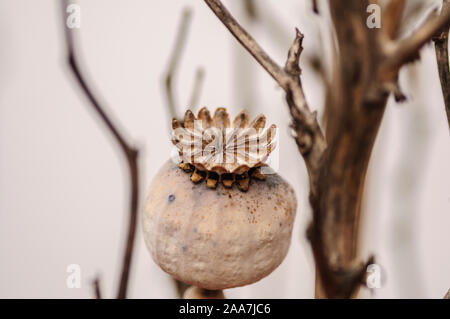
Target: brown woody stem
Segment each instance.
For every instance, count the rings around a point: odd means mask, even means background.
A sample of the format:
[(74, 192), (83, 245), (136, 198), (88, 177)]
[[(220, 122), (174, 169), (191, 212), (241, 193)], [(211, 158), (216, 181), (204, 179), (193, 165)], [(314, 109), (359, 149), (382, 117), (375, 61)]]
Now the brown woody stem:
[[(450, 128), (450, 76), (449, 55), (448, 51), (449, 39), (449, 31), (448, 27), (443, 29), (441, 33), (437, 36), (433, 38), (435, 45), (436, 57), (438, 68), (440, 81), (442, 90), (449, 128)], [(450, 1), (444, 0), (443, 5), (442, 12), (448, 11), (450, 6)]]
[(302, 49), (303, 36), (298, 30), (284, 69), (275, 63), (251, 36), (240, 25), (219, 0), (204, 0), (218, 18), (241, 44), (284, 90), (291, 115), (295, 141), (305, 161), (310, 180), (310, 201), (313, 213), (313, 220), (308, 230), (317, 269), (316, 297), (347, 298), (355, 296), (365, 277), (367, 266), (375, 261), (372, 256), (364, 263), (357, 258), (361, 206), (366, 174), (373, 146), (382, 120), (388, 97), (391, 92), (400, 97), (397, 80), (400, 67), (416, 58), (419, 51), (437, 31), (449, 24), (450, 15), (447, 11), (439, 17), (432, 16), (412, 35), (400, 41), (395, 40), (404, 6), (404, 0), (391, 0), (389, 7), (391, 12), (383, 12), (387, 30), (369, 29), (366, 24), (368, 0), (349, 0), (344, 3), (330, 0), (329, 5), (334, 26), (337, 45), (332, 78), (333, 84), (328, 87), (327, 98), (326, 140), (317, 122), (315, 112), (310, 112), (305, 99), (300, 79), (299, 59)]

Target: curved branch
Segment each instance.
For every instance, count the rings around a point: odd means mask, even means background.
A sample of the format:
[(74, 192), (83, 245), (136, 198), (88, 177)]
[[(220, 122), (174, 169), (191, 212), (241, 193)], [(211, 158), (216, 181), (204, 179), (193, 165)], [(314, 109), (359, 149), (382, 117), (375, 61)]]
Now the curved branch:
[(448, 7), (444, 6), (440, 15), (437, 15), (436, 11), (433, 11), (427, 18), (424, 24), (417, 30), (410, 35), (410, 36), (395, 43), (392, 50), (388, 55), (385, 63), (388, 68), (397, 69), (407, 63), (412, 62), (417, 59), (419, 50), (427, 43), (441, 30), (450, 26), (450, 11)]
[(199, 97), (201, 92), (203, 81), (205, 76), (205, 72), (203, 68), (199, 67), (196, 71), (194, 82), (194, 84), (189, 101), (189, 106), (193, 108), (198, 105)]
[(111, 134), (119, 145), (121, 150), (127, 161), (128, 166), (131, 192), (129, 212), (129, 219), (127, 239), (123, 258), (122, 269), (119, 286), (117, 294), (117, 298), (121, 299), (126, 298), (129, 275), (133, 252), (137, 220), (137, 214), (139, 187), (138, 176), (138, 165), (137, 160), (138, 154), (138, 150), (131, 146), (126, 140), (107, 114), (104, 107), (100, 105), (92, 90), (88, 85), (85, 77), (82, 73), (79, 66), (79, 59), (75, 51), (74, 36), (72, 30), (65, 26), (65, 9), (70, 4), (68, 0), (62, 2), (64, 30), (67, 53), (67, 62), (80, 87), (88, 99), (91, 105)]
[(173, 79), (175, 75), (182, 52), (185, 45), (186, 40), (189, 26), (191, 21), (192, 12), (188, 7), (183, 10), (182, 18), (177, 35), (175, 43), (169, 63), (169, 66), (167, 72), (164, 77), (164, 80), (167, 102), (169, 110), (169, 114), (171, 118), (177, 118), (177, 105), (175, 100), (175, 96), (173, 90)]
[(288, 90), (288, 83), (291, 79), (278, 64), (271, 59), (268, 55), (259, 45), (249, 33), (245, 30), (240, 25), (223, 5), (219, 0), (204, 0), (205, 2), (219, 19), (232, 34), (242, 45), (256, 60), (275, 80), (284, 90)]
[(402, 21), (402, 16), (404, 12), (404, 9), (406, 5), (406, 0), (390, 0), (386, 8), (382, 11), (383, 17), (382, 15), (383, 26), (382, 30), (383, 34), (387, 36), (388, 39), (394, 39), (396, 36), (400, 25)]

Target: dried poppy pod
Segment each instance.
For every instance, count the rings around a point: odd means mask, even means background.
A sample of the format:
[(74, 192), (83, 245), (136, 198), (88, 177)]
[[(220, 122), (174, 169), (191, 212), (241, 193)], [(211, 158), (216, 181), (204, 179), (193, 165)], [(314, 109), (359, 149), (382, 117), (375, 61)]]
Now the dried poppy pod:
[[(290, 245), (291, 235), (296, 213), (297, 201), (292, 187), (277, 174), (268, 174), (263, 178), (258, 169), (264, 161), (255, 156), (254, 161), (242, 162), (221, 163), (218, 170), (217, 162), (199, 161), (190, 161), (191, 157), (183, 156), (184, 164), (189, 164), (187, 168), (170, 160), (164, 164), (152, 181), (144, 206), (143, 220), (144, 240), (154, 260), (163, 270), (179, 280), (191, 285), (208, 290), (218, 290), (251, 284), (270, 274), (284, 259)], [(219, 108), (213, 119), (206, 115), (208, 110), (202, 109), (197, 117), (210, 123), (211, 127), (221, 121), (226, 126), (228, 115)], [(230, 187), (225, 174), (233, 176), (235, 181), (244, 174), (261, 177), (248, 179), (245, 193), (238, 187)], [(205, 173), (206, 183), (193, 183), (192, 178), (182, 168)], [(214, 188), (207, 184), (211, 172), (220, 176)], [(192, 127), (189, 113), (183, 125), (174, 125), (179, 128)], [(248, 117), (244, 111), (240, 116), (244, 122), (240, 124), (244, 128), (248, 128)], [(263, 132), (256, 139), (264, 140)], [(248, 152), (252, 153), (251, 148), (246, 148)], [(186, 137), (180, 137), (179, 142)], [(199, 167), (206, 169), (202, 171)]]

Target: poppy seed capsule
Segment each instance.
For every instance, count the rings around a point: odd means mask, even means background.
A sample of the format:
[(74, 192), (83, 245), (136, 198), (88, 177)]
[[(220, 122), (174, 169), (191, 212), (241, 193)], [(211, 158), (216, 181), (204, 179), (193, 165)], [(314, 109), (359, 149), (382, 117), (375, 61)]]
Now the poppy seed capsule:
[[(283, 260), (288, 252), (297, 206), (296, 196), (290, 185), (277, 174), (264, 175), (258, 170), (243, 172), (248, 175), (235, 176), (231, 173), (226, 173), (230, 179), (224, 179), (222, 175), (214, 176), (214, 181), (193, 183), (188, 172), (191, 167), (180, 165), (169, 160), (162, 167), (152, 181), (143, 209), (143, 227), (144, 239), (154, 261), (166, 272), (182, 282), (201, 288), (211, 290), (219, 290), (251, 284), (270, 274)], [(245, 192), (238, 186), (232, 185), (244, 180), (247, 187)], [(206, 171), (206, 179), (211, 171)], [(215, 180), (214, 188), (210, 187)]]
[(265, 181), (254, 181), (245, 194), (235, 187), (229, 189), (220, 184), (215, 190), (207, 187), (205, 183), (193, 184), (177, 164), (168, 161), (161, 169), (153, 181), (144, 205), (143, 226), (145, 242), (155, 262), (165, 271), (180, 281), (209, 290), (218, 290), (251, 284), (270, 274), (284, 259), (289, 248), (297, 204), (295, 194), (289, 184), (276, 174), (267, 175)]

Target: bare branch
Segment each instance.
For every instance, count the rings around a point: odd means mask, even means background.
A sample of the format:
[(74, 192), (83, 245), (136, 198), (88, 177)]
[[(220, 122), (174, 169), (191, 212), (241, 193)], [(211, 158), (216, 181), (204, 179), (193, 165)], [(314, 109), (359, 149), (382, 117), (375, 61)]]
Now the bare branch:
[(433, 11), (428, 17), (423, 25), (409, 36), (395, 43), (393, 49), (389, 50), (385, 63), (387, 67), (395, 70), (402, 66), (402, 65), (413, 61), (417, 59), (419, 50), (437, 34), (441, 30), (444, 28), (449, 27), (450, 23), (450, 10), (445, 6), (442, 11), (441, 15), (437, 15), (436, 11)]
[(192, 11), (188, 8), (183, 9), (182, 19), (178, 31), (175, 43), (169, 63), (169, 66), (167, 72), (164, 77), (165, 88), (168, 108), (169, 110), (169, 114), (171, 118), (177, 118), (177, 104), (175, 100), (175, 95), (173, 91), (173, 82), (183, 50), (186, 42), (188, 31), (192, 15)]
[(383, 22), (383, 26), (382, 30), (385, 35), (390, 39), (394, 39), (396, 37), (402, 18), (401, 20), (403, 14), (406, 2), (405, 0), (390, 0), (386, 7), (383, 11), (383, 16), (382, 20)]
[[(449, 55), (448, 51), (449, 39), (449, 29), (445, 27), (439, 35), (433, 38), (435, 45), (436, 56), (439, 74), (441, 85), (449, 127), (450, 127), (450, 74)], [(448, 11), (450, 6), (450, 0), (444, 0), (443, 5), (442, 12)]]
[(219, 0), (204, 0), (219, 19), (232, 34), (242, 45), (256, 60), (274, 79), (286, 93), (286, 99), (292, 119), (292, 126), (294, 133), (294, 138), (307, 166), (310, 179), (311, 188), (315, 189), (317, 177), (318, 164), (326, 147), (326, 142), (317, 120), (317, 116), (316, 112), (310, 112), (309, 108), (306, 102), (299, 75), (301, 73), (298, 65), (299, 59), (302, 49), (302, 43), (303, 35), (297, 30), (294, 42), (289, 52), (285, 68), (281, 68), (277, 63), (272, 60), (247, 31), (243, 29), (230, 13)]
[(181, 281), (177, 280), (178, 279), (173, 278), (173, 281), (176, 287), (178, 296), (181, 300), (184, 296), (185, 292), (190, 286)]
[(316, 265), (316, 298), (348, 298), (356, 296), (370, 260), (363, 262), (358, 258), (359, 223), (361, 216), (361, 205), (366, 173), (372, 149), (384, 111), (388, 95), (379, 95), (368, 100), (367, 95), (371, 88), (379, 86), (377, 75), (380, 57), (378, 45), (379, 30), (367, 28), (366, 20), (369, 1), (357, 0), (347, 0), (344, 7), (340, 1), (329, 1), (330, 14), (333, 22), (336, 47), (331, 76), (331, 84), (328, 88), (326, 102), (327, 118), (326, 122), (327, 148), (320, 165), (317, 193), (310, 192), (310, 203), (312, 208), (313, 218), (307, 233), (312, 249)]
[(299, 67), (299, 62), (300, 56), (303, 50), (302, 44), (303, 42), (304, 36), (297, 28), (296, 31), (296, 37), (288, 53), (288, 57), (285, 66), (285, 71), (290, 74), (294, 76), (300, 76), (301, 72), (300, 65)]
[[(173, 83), (183, 51), (186, 41), (189, 27), (191, 20), (192, 13), (190, 8), (184, 8), (181, 21), (177, 34), (175, 43), (169, 63), (168, 69), (164, 76), (164, 85), (169, 113), (170, 119), (177, 118), (178, 120), (177, 111), (178, 107), (176, 101)], [(193, 90), (192, 91), (188, 107), (193, 107), (197, 104), (204, 78), (204, 72), (203, 68), (199, 67), (196, 72)]]
[(284, 90), (288, 90), (288, 84), (291, 80), (290, 78), (278, 64), (274, 62), (252, 37), (244, 30), (219, 0), (204, 0), (205, 2), (232, 34), (243, 46), (257, 61), (277, 82)]
[(443, 299), (450, 299), (450, 288), (446, 294)]
[(225, 296), (222, 290), (209, 290), (192, 286), (185, 291), (183, 295), (183, 299), (225, 299)]
[(312, 7), (313, 11), (315, 14), (319, 14), (319, 10), (317, 0), (312, 0)]
[(315, 113), (310, 111), (305, 99), (300, 76), (299, 58), (301, 54), (303, 35), (297, 30), (295, 39), (290, 49), (284, 69), (275, 63), (251, 36), (237, 22), (219, 0), (204, 0), (219, 19), (242, 45), (275, 80), (286, 93), (286, 99), (292, 119), (293, 135), (307, 167), (310, 183), (310, 202), (313, 213), (313, 219), (308, 232), (316, 264), (316, 291), (318, 297), (345, 298), (355, 296), (366, 274), (367, 266), (375, 261), (372, 256), (365, 262), (359, 261), (358, 254), (359, 222), (361, 217), (361, 207), (366, 175), (372, 151), (388, 99), (388, 92), (394, 92), (398, 100), (405, 98), (397, 84), (398, 71), (401, 65), (407, 62), (410, 54), (415, 54), (449, 18), (429, 20), (420, 30), (403, 42), (393, 42), (405, 2), (397, 0), (391, 3), (396, 12), (388, 14), (391, 23), (385, 35), (392, 49), (388, 52), (379, 37), (383, 31), (369, 29), (366, 24), (368, 0), (347, 0), (345, 7), (338, 1), (329, 1), (330, 12), (333, 22), (336, 47), (335, 58), (330, 83), (327, 89), (327, 138), (326, 142)]
[(197, 69), (194, 82), (194, 86), (192, 90), (190, 99), (189, 106), (193, 108), (197, 106), (202, 86), (204, 78), (204, 73), (205, 75), (204, 69), (200, 67), (200, 68)]
[(119, 298), (126, 298), (130, 266), (132, 259), (136, 227), (139, 188), (138, 177), (138, 165), (137, 161), (138, 155), (138, 150), (131, 146), (126, 140), (107, 114), (104, 106), (101, 106), (88, 84), (79, 67), (79, 59), (75, 50), (74, 35), (71, 29), (67, 28), (65, 24), (65, 10), (69, 4), (68, 0), (62, 2), (62, 14), (64, 25), (66, 46), (67, 50), (67, 62), (80, 87), (88, 99), (94, 109), (102, 121), (119, 145), (127, 161), (129, 173), (130, 185), (130, 196), (129, 219), (127, 239), (123, 259), (121, 276), (117, 296)]
[(102, 299), (102, 296), (100, 286), (100, 280), (98, 276), (94, 279), (93, 283), (95, 296), (96, 299)]
[(258, 15), (255, 0), (244, 0), (244, 4), (246, 12), (250, 19), (254, 20), (257, 19)]

